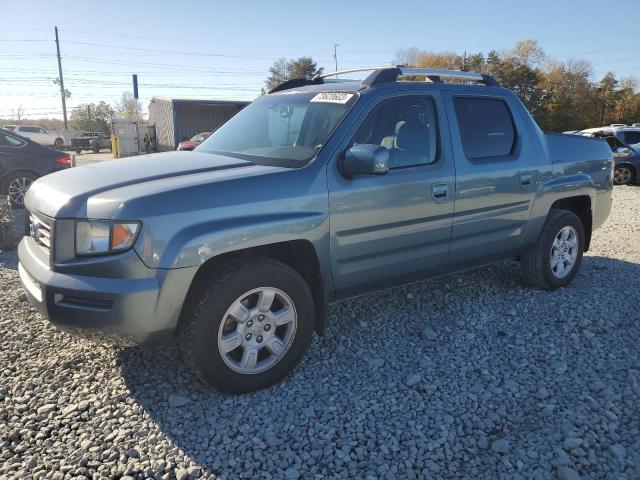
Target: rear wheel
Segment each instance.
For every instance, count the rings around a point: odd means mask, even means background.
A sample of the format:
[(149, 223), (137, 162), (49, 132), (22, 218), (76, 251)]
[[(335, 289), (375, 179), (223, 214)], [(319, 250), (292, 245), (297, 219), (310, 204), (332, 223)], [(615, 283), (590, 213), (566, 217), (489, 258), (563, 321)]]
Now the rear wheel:
[(626, 185), (635, 182), (635, 171), (630, 166), (626, 165), (620, 165), (615, 168), (614, 173), (614, 183), (617, 185)]
[(98, 142), (94, 142), (93, 146), (92, 146), (94, 153), (99, 153), (100, 149), (100, 146)]
[(34, 174), (27, 172), (16, 172), (11, 174), (5, 179), (3, 191), (9, 196), (12, 208), (24, 208), (24, 198), (31, 184), (36, 180), (36, 176)]
[(179, 330), (180, 348), (185, 361), (195, 374), (211, 387), (226, 393), (243, 393), (258, 390), (276, 383), (288, 375), (301, 359), (312, 337), (314, 321), (314, 303), (309, 287), (301, 276), (288, 266), (270, 258), (258, 258), (245, 264), (229, 265), (212, 278), (204, 279), (200, 285), (194, 286), (196, 292), (185, 306)]
[(552, 209), (542, 232), (536, 243), (521, 258), (521, 265), (525, 282), (549, 290), (553, 290), (568, 285), (578, 272), (583, 254), (585, 242), (584, 228), (580, 219), (576, 214), (570, 211), (558, 209)]

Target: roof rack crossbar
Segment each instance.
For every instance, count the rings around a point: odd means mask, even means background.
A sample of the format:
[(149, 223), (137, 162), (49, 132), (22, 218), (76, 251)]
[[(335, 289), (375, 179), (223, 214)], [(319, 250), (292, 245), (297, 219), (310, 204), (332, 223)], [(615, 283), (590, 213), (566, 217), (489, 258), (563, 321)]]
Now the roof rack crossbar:
[(370, 87), (376, 85), (395, 82), (402, 76), (424, 76), (430, 81), (436, 83), (442, 82), (442, 77), (456, 79), (483, 84), (487, 86), (499, 86), (499, 83), (491, 76), (483, 73), (454, 70), (421, 68), (409, 67), (400, 65), (396, 66), (366, 67), (349, 69), (326, 73), (314, 76), (311, 80), (301, 79), (293, 79), (282, 83), (269, 91), (270, 93), (313, 84), (323, 84), (325, 78), (352, 73), (361, 72), (373, 72), (362, 81), (363, 87)]
[(284, 82), (269, 90), (269, 94), (288, 89), (294, 88), (298, 88), (304, 86), (321, 83), (323, 83), (322, 80), (318, 80), (317, 81), (315, 77), (310, 80), (301, 78), (291, 79)]

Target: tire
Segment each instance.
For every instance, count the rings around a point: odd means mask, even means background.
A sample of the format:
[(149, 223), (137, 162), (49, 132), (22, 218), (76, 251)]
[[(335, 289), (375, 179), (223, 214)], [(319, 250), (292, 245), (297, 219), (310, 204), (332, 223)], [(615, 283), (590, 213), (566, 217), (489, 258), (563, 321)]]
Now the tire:
[(99, 143), (95, 142), (92, 147), (94, 153), (99, 153), (100, 151), (100, 147)]
[(64, 143), (63, 139), (59, 138), (57, 138), (54, 143), (54, 148), (60, 150), (63, 148), (64, 144)]
[(632, 183), (635, 181), (636, 175), (635, 171), (632, 166), (626, 165), (620, 165), (615, 167), (614, 172), (614, 185), (627, 185)]
[(75, 148), (76, 155), (77, 154), (81, 154), (82, 150), (81, 148)]
[[(580, 267), (585, 244), (584, 228), (580, 219), (575, 213), (560, 209), (551, 209), (544, 227), (537, 241), (527, 252), (523, 254), (520, 261), (524, 279), (526, 283), (551, 291), (568, 285), (576, 275)], [(575, 247), (570, 247), (572, 236), (575, 236)], [(567, 238), (563, 236), (566, 232)], [(558, 243), (554, 244), (558, 238)]]
[(2, 191), (6, 193), (9, 197), (12, 208), (17, 209), (24, 208), (24, 196), (29, 187), (38, 177), (32, 173), (23, 171), (19, 171), (8, 175), (3, 182)]
[[(204, 383), (221, 392), (234, 394), (252, 392), (273, 385), (286, 377), (301, 360), (312, 338), (315, 318), (314, 302), (310, 289), (300, 274), (288, 266), (273, 259), (260, 257), (241, 264), (229, 264), (211, 278), (203, 278), (193, 289), (185, 305), (178, 329), (179, 346), (186, 364)], [(259, 309), (258, 300), (264, 298), (268, 304), (269, 292), (275, 295), (269, 310)], [(244, 308), (238, 306), (240, 302)]]

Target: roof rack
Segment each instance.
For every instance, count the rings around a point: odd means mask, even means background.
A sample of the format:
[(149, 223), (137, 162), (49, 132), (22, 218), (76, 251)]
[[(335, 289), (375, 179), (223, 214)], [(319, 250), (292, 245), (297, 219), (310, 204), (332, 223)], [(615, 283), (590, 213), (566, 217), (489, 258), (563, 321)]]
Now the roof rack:
[(442, 77), (463, 80), (469, 82), (474, 82), (488, 86), (499, 86), (498, 82), (490, 75), (474, 72), (470, 72), (455, 70), (416, 68), (399, 65), (392, 67), (383, 66), (381, 67), (367, 67), (350, 69), (327, 73), (314, 76), (311, 80), (303, 79), (294, 79), (286, 81), (270, 90), (269, 93), (315, 84), (323, 84), (325, 78), (345, 74), (359, 72), (373, 72), (360, 83), (365, 88), (386, 83), (392, 83), (398, 81), (398, 78), (404, 76), (425, 76), (428, 81), (435, 83), (442, 83)]

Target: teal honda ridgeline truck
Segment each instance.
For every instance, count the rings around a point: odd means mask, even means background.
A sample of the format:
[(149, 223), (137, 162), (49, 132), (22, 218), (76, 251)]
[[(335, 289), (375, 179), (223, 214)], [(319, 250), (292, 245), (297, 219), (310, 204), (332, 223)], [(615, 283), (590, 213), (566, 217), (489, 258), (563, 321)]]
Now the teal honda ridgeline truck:
[(156, 344), (176, 338), (186, 362), (205, 383), (223, 392), (250, 392), (270, 385), (286, 376), (301, 359), (315, 331), (324, 332), (329, 302), (430, 276), (466, 269), (504, 259), (519, 258), (525, 282), (550, 290), (567, 285), (577, 273), (593, 231), (607, 219), (612, 203), (612, 152), (603, 139), (543, 133), (514, 93), (499, 86), (491, 76), (468, 72), (388, 67), (357, 70), (371, 71), (364, 81), (331, 81), (322, 76), (285, 82), (238, 113), (192, 152), (163, 153), (75, 168), (38, 179), (26, 194), (28, 234), (19, 245), (19, 273), (31, 301), (56, 327), (121, 344)]

